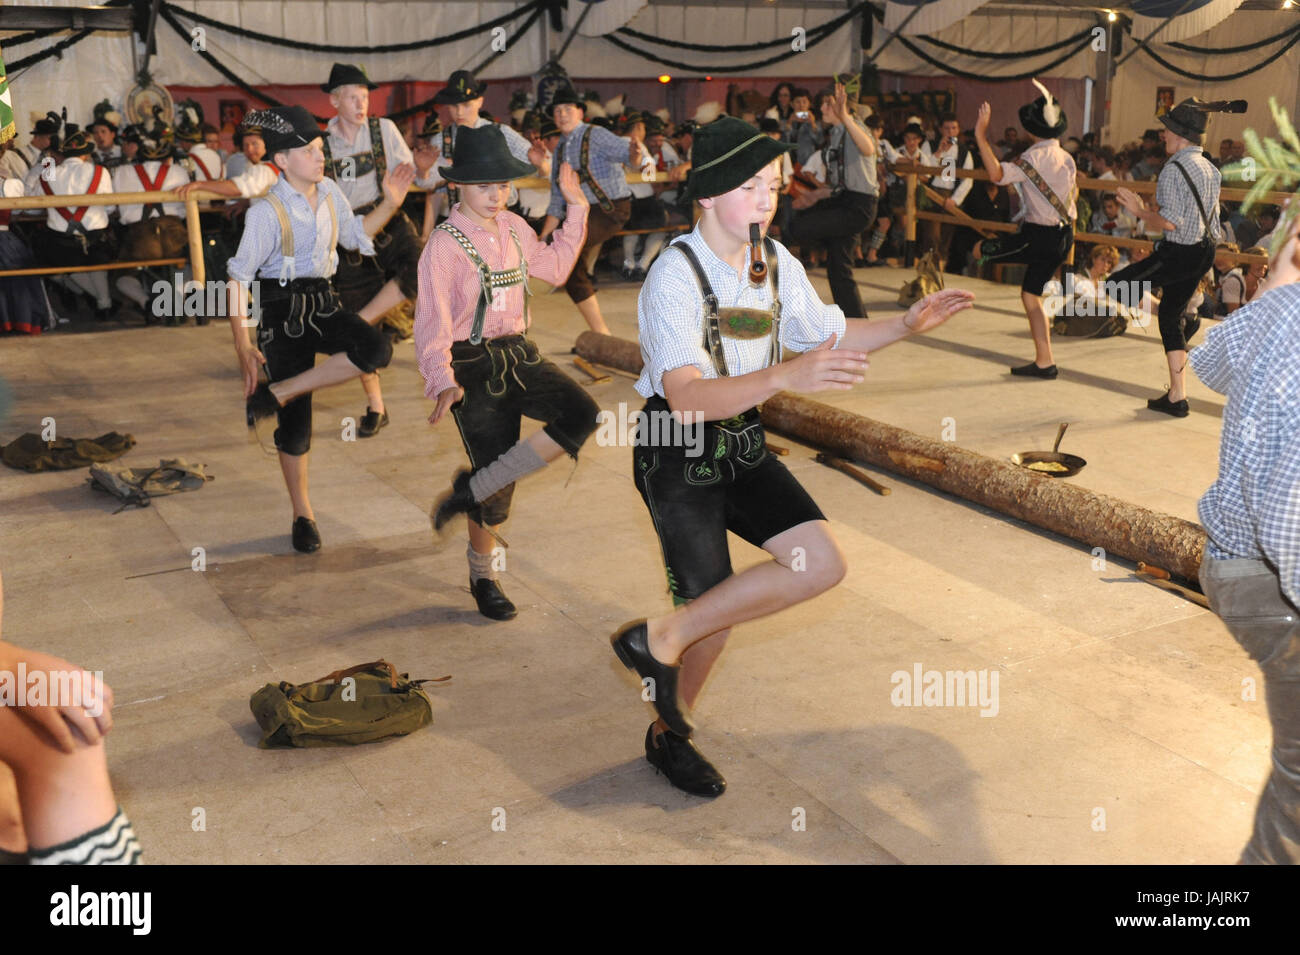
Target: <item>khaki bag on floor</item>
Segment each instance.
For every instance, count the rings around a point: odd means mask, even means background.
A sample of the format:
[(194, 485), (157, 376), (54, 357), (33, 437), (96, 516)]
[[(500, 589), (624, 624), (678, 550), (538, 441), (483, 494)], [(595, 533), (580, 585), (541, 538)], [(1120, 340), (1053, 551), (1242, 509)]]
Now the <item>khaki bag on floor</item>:
[(917, 278), (902, 285), (897, 302), (900, 307), (908, 307), (932, 293), (944, 289), (944, 283), (936, 250), (930, 250), (916, 262)]
[(320, 679), (298, 685), (287, 683), (267, 684), (250, 697), (250, 709), (264, 733), (259, 743), (259, 748), (304, 747), (367, 743), (391, 736), (406, 735), (432, 722), (431, 703), (422, 687), (424, 683), (449, 681), (449, 676), (431, 680), (410, 680), (407, 674), (398, 674), (393, 665), (382, 659), (336, 671)]

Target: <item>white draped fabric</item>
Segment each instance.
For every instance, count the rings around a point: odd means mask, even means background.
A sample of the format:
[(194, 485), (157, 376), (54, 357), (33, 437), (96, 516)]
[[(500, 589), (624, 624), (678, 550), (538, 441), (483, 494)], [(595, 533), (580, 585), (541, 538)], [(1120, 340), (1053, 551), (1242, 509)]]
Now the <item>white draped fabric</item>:
[[(1154, 9), (1163, 10), (1163, 16), (1152, 10), (1152, 15), (1142, 15), (1143, 9), (1152, 9), (1140, 3), (1135, 3), (1132, 30), (1134, 38), (1144, 39), (1155, 33), (1155, 42), (1172, 43), (1198, 36), (1221, 22), (1234, 13), (1245, 0), (1204, 0), (1197, 6), (1175, 16), (1165, 25), (1167, 19), (1173, 11), (1182, 7), (1184, 0), (1163, 0), (1163, 4)], [(1168, 3), (1178, 2), (1174, 9), (1169, 9)]]
[(884, 28), (889, 32), (899, 32), (903, 35), (934, 35), (957, 23), (974, 11), (990, 2), (990, 0), (888, 0), (885, 6)]

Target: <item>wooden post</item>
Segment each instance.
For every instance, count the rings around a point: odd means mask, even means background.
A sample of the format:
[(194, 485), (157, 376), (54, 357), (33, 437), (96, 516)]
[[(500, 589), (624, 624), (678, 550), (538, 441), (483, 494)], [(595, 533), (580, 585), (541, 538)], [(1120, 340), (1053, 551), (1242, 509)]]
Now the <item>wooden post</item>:
[(186, 218), (190, 259), (193, 280), (201, 287), (206, 283), (206, 275), (200, 219), (197, 200), (191, 196), (185, 200)]
[[(760, 412), (765, 426), (847, 459), (865, 462), (973, 502), (1117, 556), (1157, 566), (1195, 582), (1207, 535), (1198, 525), (1002, 461), (996, 460), (791, 393), (781, 392), (764, 402)], [(578, 337), (575, 350), (586, 360), (638, 374), (643, 364), (637, 343), (588, 331)]]
[(918, 181), (918, 175), (914, 172), (905, 174), (906, 193), (904, 217), (905, 233), (905, 264), (908, 268), (914, 265), (917, 224), (916, 213), (916, 197)]

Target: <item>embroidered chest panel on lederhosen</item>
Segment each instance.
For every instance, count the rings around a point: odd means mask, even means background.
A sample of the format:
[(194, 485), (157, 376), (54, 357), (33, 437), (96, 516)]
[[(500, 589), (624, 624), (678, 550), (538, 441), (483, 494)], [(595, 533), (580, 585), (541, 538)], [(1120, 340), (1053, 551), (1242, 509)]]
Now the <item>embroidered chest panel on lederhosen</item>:
[[(589, 125), (584, 129), (580, 145), (579, 158), (577, 173), (580, 182), (588, 187), (596, 198), (599, 206), (606, 214), (612, 214), (614, 207), (613, 203), (591, 173), (589, 163), (589, 142), (593, 127)], [(561, 164), (558, 160), (552, 163), (552, 181), (557, 189)]]
[(350, 173), (348, 177), (354, 181), (371, 172), (376, 173), (376, 182), (381, 184), (387, 171), (385, 150), (383, 144), (382, 131), (379, 117), (368, 117), (368, 126), (370, 141), (370, 148), (368, 152), (357, 153), (346, 157), (334, 157), (330, 148), (328, 135), (322, 138), (323, 148), (325, 155), (325, 173), (332, 179), (339, 180), (346, 169), (345, 163), (350, 160), (352, 164)]
[(522, 246), (512, 226), (509, 231), (520, 262), (515, 268), (504, 270), (491, 270), (467, 235), (448, 222), (442, 222), (434, 231), (443, 231), (452, 236), (469, 258), (478, 272), (480, 281), (480, 293), (477, 303), (469, 340), (474, 345), (481, 343), (487, 307), (499, 291), (518, 284), (523, 285), (525, 329), (530, 324), (529, 303), (530, 292), (528, 282), (526, 261), (522, 252)]
[(680, 251), (688, 261), (700, 288), (704, 303), (703, 344), (719, 377), (730, 376), (723, 348), (723, 338), (750, 340), (769, 336), (767, 367), (781, 362), (780, 328), (781, 310), (778, 275), (778, 260), (775, 244), (771, 238), (764, 238), (769, 266), (768, 285), (772, 298), (771, 310), (746, 307), (720, 307), (718, 300), (693, 249), (684, 241), (673, 242), (669, 247)]

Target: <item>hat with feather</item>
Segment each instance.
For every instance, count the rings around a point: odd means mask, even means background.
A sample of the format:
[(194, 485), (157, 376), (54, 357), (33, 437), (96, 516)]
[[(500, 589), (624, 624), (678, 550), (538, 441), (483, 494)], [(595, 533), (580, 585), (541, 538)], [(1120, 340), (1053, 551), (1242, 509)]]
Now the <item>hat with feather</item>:
[(1248, 105), (1246, 100), (1220, 101), (1203, 101), (1194, 96), (1184, 100), (1171, 110), (1157, 117), (1170, 131), (1193, 143), (1204, 145), (1209, 112), (1245, 113)]
[(94, 117), (88, 129), (98, 125), (104, 125), (115, 133), (122, 121), (121, 113), (114, 109), (109, 99), (104, 99), (93, 107)]
[(1058, 138), (1068, 127), (1068, 120), (1058, 101), (1042, 83), (1033, 78), (1032, 83), (1043, 94), (1030, 103), (1021, 106), (1019, 110), (1019, 120), (1024, 129), (1035, 136), (1046, 139)]
[(187, 99), (175, 104), (175, 124), (174, 133), (177, 140), (189, 143), (199, 143), (203, 140), (202, 127), (204, 120), (204, 114), (201, 106), (195, 100)]

